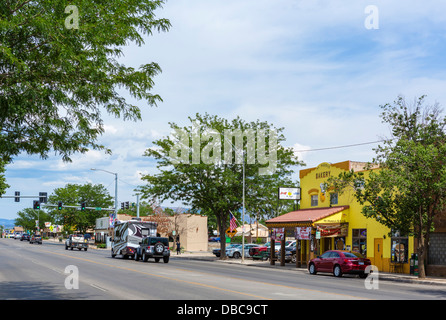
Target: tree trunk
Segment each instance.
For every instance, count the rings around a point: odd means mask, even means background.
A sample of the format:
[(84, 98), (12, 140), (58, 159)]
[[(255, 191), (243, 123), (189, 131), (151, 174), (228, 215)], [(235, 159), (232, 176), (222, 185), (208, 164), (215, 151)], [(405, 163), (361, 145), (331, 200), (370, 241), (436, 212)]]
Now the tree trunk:
[(219, 229), (220, 243), (220, 251), (221, 249), (220, 256), (220, 260), (226, 260), (227, 258), (225, 250), (226, 248), (226, 238), (225, 234), (226, 228), (226, 218), (224, 213), (222, 214), (217, 214), (216, 219), (217, 217), (217, 224)]
[(426, 247), (427, 242), (426, 241), (426, 237), (427, 235), (423, 233), (423, 229), (420, 225), (418, 232), (418, 237), (417, 235), (418, 241), (417, 249), (418, 259), (418, 277), (421, 278), (425, 278), (426, 276), (425, 267)]

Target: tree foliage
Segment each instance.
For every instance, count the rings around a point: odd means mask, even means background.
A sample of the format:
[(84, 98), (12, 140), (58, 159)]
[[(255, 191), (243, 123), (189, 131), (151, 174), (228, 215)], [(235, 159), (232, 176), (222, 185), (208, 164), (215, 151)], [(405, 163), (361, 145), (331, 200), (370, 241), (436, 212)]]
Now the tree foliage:
[(35, 210), (32, 208), (26, 208), (16, 213), (18, 214), (15, 220), (15, 225), (23, 227), (25, 231), (35, 232), (37, 228), (36, 227), (36, 220), (40, 221), (39, 222), (39, 230), (45, 228), (45, 222), (52, 222), (52, 218), (50, 217), (48, 213), (43, 210)]
[[(441, 110), (438, 105), (424, 105), (425, 96), (421, 96), (413, 105), (408, 105), (403, 97), (399, 97), (392, 105), (388, 104), (381, 106), (383, 110), (382, 115), (383, 122), (389, 124), (393, 136), (387, 140), (375, 150), (377, 155), (373, 162), (379, 165), (380, 169), (371, 171), (367, 179), (363, 173), (346, 172), (328, 181), (338, 189), (345, 189), (349, 185), (355, 187), (357, 200), (363, 205), (362, 213), (367, 217), (375, 219), (394, 231), (398, 231), (402, 234), (416, 236), (418, 243), (417, 251), (420, 261), (425, 261), (430, 232), (434, 229), (434, 219), (446, 209), (446, 117), (441, 117)], [(420, 263), (420, 277), (425, 277), (424, 263)]]
[(156, 19), (155, 11), (163, 5), (164, 1), (146, 0), (79, 0), (75, 2), (78, 15), (78, 28), (69, 28), (74, 10), (66, 12), (67, 6), (74, 3), (64, 0), (31, 1), (27, 0), (1, 0), (0, 8), (0, 158), (9, 161), (20, 153), (37, 154), (46, 159), (51, 150), (61, 155), (64, 161), (69, 161), (72, 154), (78, 152), (85, 153), (89, 148), (106, 149), (95, 142), (103, 132), (102, 108), (109, 114), (128, 120), (141, 120), (140, 108), (126, 100), (118, 89), (126, 90), (132, 98), (144, 100), (151, 106), (162, 100), (159, 95), (152, 93), (154, 83), (153, 78), (162, 70), (156, 62), (147, 63), (136, 69), (118, 62), (118, 58), (123, 54), (122, 47), (134, 43), (140, 46), (144, 44), (144, 37), (156, 31), (167, 31), (170, 27), (169, 19)]
[[(238, 117), (230, 121), (216, 116), (196, 114), (195, 118), (188, 117), (193, 126), (180, 128), (176, 123), (170, 123), (174, 135), (153, 142), (155, 146), (146, 150), (145, 156), (156, 158), (159, 173), (146, 175), (141, 179), (148, 183), (140, 188), (145, 198), (156, 198), (160, 203), (166, 200), (180, 201), (186, 206), (190, 206), (192, 211), (211, 216), (215, 216), (221, 236), (229, 226), (229, 213), (231, 212), (240, 219), (240, 214), (243, 204), (243, 161), (245, 165), (245, 206), (248, 212), (255, 212), (258, 204), (269, 201), (267, 195), (277, 195), (277, 187), (291, 183), (290, 178), (294, 168), (303, 163), (298, 161), (291, 148), (286, 148), (281, 145), (285, 139), (282, 133), (283, 128), (277, 129), (267, 122), (246, 122)], [(225, 134), (226, 130), (242, 132), (255, 132), (258, 140), (250, 139), (246, 136), (238, 140), (232, 136), (229, 140)], [(269, 164), (259, 160), (259, 154), (267, 149), (270, 157)], [(262, 131), (277, 132), (276, 142), (271, 135), (265, 136), (260, 135)], [(225, 258), (224, 252), (225, 244), (222, 240), (222, 258)], [(253, 158), (252, 150), (256, 151), (257, 159)], [(249, 141), (256, 141), (251, 146)], [(273, 160), (272, 154), (278, 155)], [(272, 165), (275, 170), (270, 170)]]
[(79, 210), (81, 203), (86, 202), (86, 207), (94, 207), (109, 208), (113, 207), (114, 201), (104, 186), (100, 184), (96, 185), (88, 184), (81, 185), (75, 184), (68, 184), (64, 187), (60, 188), (56, 188), (48, 198), (48, 204), (56, 205), (57, 207), (59, 201), (62, 201), (63, 206), (78, 206), (79, 208), (69, 208), (63, 207), (63, 209), (53, 208), (49, 209), (49, 213), (55, 223), (64, 225), (64, 230), (69, 230), (73, 228), (83, 233), (88, 229), (95, 227), (96, 219), (108, 215), (109, 211), (100, 211), (89, 209), (83, 211)]

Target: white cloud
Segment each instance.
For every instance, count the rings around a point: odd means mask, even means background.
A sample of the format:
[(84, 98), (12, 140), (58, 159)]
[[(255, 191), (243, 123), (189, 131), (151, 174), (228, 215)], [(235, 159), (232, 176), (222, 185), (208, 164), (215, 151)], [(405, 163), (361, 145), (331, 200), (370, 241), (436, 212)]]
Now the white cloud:
[[(36, 156), (21, 156), (8, 166), (6, 174), (11, 188), (7, 191), (39, 192), (69, 183), (103, 183), (114, 196), (114, 175), (90, 171), (94, 167), (119, 173), (118, 191), (119, 201), (134, 201), (133, 186), (141, 184), (140, 173), (156, 173), (156, 162), (142, 155), (147, 148), (153, 148), (153, 141), (171, 133), (169, 122), (174, 122), (181, 126), (190, 126), (188, 116), (206, 112), (230, 119), (239, 116), (246, 121), (262, 120), (284, 128), (285, 144), (299, 150), (333, 147), (377, 140), (379, 136), (388, 135), (388, 127), (380, 122), (378, 105), (392, 102), (400, 93), (409, 99), (427, 93), (429, 102), (439, 102), (446, 105), (444, 52), (446, 48), (446, 3), (432, 0), (419, 1), (377, 0), (372, 3), (368, 1), (322, 0), (303, 1), (287, 0), (176, 0), (167, 2), (157, 15), (171, 19), (172, 27), (168, 33), (154, 34), (143, 47), (130, 46), (126, 48), (122, 63), (136, 67), (154, 61), (158, 62), (164, 72), (155, 78), (154, 93), (160, 94), (164, 101), (157, 107), (148, 107), (146, 102), (130, 100), (141, 108), (143, 121), (133, 122), (104, 115), (104, 135), (97, 141), (111, 149), (112, 155), (93, 150), (86, 153), (74, 155), (72, 163), (64, 163), (57, 157), (42, 161)], [(297, 155), (311, 167), (324, 161), (335, 162), (347, 160), (368, 161), (373, 157), (373, 144), (359, 147), (302, 152)], [(368, 30), (364, 28), (365, 7), (370, 4), (377, 5), (380, 17), (380, 30)], [(10, 203), (0, 216), (14, 216), (17, 205)]]

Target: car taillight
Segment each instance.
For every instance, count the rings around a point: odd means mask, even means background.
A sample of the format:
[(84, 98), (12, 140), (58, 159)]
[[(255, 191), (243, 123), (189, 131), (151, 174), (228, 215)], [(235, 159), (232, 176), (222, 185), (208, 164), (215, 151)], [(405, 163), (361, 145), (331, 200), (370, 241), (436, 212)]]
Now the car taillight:
[(347, 264), (352, 264), (352, 261), (348, 259), (344, 259), (344, 263)]

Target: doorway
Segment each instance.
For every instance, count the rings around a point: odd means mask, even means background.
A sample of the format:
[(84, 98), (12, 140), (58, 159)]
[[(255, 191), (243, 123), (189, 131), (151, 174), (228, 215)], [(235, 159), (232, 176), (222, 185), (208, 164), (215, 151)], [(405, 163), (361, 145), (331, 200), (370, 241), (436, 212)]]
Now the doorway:
[(377, 270), (382, 271), (382, 266), (383, 256), (382, 251), (383, 253), (383, 239), (381, 238), (375, 238), (374, 241), (374, 265), (379, 269)]

